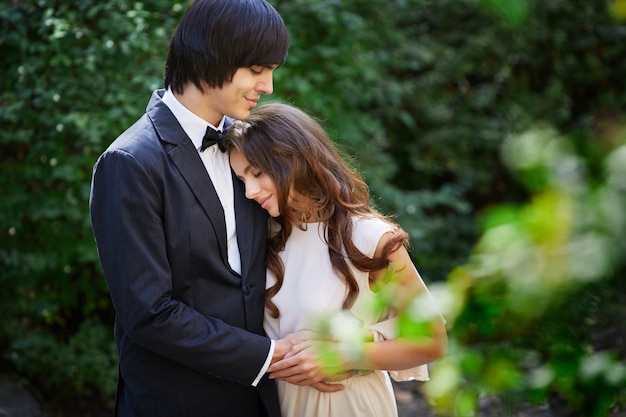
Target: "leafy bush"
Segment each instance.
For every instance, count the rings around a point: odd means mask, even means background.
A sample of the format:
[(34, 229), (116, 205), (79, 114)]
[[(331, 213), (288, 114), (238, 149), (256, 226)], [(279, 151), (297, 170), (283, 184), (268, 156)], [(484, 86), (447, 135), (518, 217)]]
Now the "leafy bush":
[(381, 209), (395, 215), (412, 236), (416, 263), (425, 276), (442, 280), (453, 267), (464, 261), (476, 236), (475, 217), (483, 208), (498, 202), (523, 200), (527, 194), (503, 166), (497, 153), (504, 137), (525, 131), (542, 120), (564, 131), (595, 129), (620, 113), (625, 107), (626, 70), (623, 27), (611, 17), (605, 1), (513, 0), (504, 2), (490, 1), (356, 0), (330, 1), (282, 1), (277, 5), (288, 21), (293, 44), (286, 66), (278, 72), (277, 93), (325, 119), (333, 137), (355, 154)]
[[(2, 310), (0, 314), (5, 322), (0, 331), (1, 352), (6, 361), (19, 371), (27, 374), (50, 402), (64, 403), (75, 394), (93, 395), (97, 398), (112, 398), (115, 379), (111, 375), (116, 369), (109, 355), (113, 345), (111, 308), (105, 283), (100, 272), (88, 211), (91, 170), (97, 156), (105, 146), (143, 112), (151, 90), (161, 85), (162, 60), (173, 26), (186, 6), (185, 2), (153, 1), (149, 9), (139, 2), (86, 0), (78, 2), (43, 0), (34, 2), (17, 0), (0, 4), (0, 45), (3, 51), (3, 75), (0, 79), (0, 159), (3, 167), (0, 181), (3, 197), (0, 201), (0, 255)], [(65, 398), (58, 390), (59, 386), (72, 387)], [(109, 338), (100, 337), (104, 325)]]
[[(112, 407), (117, 379), (117, 351), (111, 341), (111, 328), (92, 318), (86, 318), (67, 342), (59, 342), (57, 335), (47, 330), (32, 332), (17, 340), (12, 345), (11, 360), (16, 370), (31, 383), (46, 390), (47, 397), (54, 393), (54, 403), (63, 405), (72, 404), (74, 408), (89, 409), (93, 407), (92, 401), (97, 406)], [(58, 387), (65, 387), (60, 391)]]
[[(397, 214), (397, 220), (411, 233), (415, 262), (427, 281), (442, 281), (459, 265), (465, 264), (481, 231), (477, 220), (487, 208), (505, 203), (525, 203), (537, 189), (531, 186), (546, 174), (538, 169), (521, 178), (511, 174), (499, 156), (502, 141), (543, 123), (552, 126), (577, 155), (584, 155), (589, 178), (600, 179), (608, 142), (626, 107), (626, 48), (622, 0), (506, 0), (441, 0), (274, 0), (274, 4), (287, 22), (292, 42), (287, 63), (276, 74), (274, 98), (290, 101), (324, 120), (332, 136), (354, 155), (372, 190), (374, 201), (384, 212)], [(144, 111), (151, 90), (162, 86), (161, 75), (169, 38), (189, 1), (64, 0), (14, 0), (0, 4), (0, 45), (4, 54), (0, 87), (0, 190), (0, 285), (1, 306), (0, 349), (3, 367), (27, 376), (50, 402), (65, 407), (57, 389), (60, 380), (78, 396), (92, 396), (108, 404), (113, 395), (112, 335), (109, 342), (105, 336), (112, 326), (112, 313), (106, 286), (101, 274), (88, 217), (90, 171), (99, 153)], [(620, 303), (619, 280), (609, 279), (564, 295), (560, 308), (551, 307), (550, 330), (515, 342), (522, 353), (526, 349), (541, 353), (536, 363), (563, 362), (565, 344), (559, 339), (571, 338), (574, 353), (588, 352), (589, 338), (598, 338), (600, 317), (610, 317)], [(460, 346), (471, 344), (470, 359), (489, 349), (502, 328), (480, 326), (471, 320), (474, 309), (496, 319), (503, 308), (497, 301), (464, 303), (453, 334)], [(586, 327), (568, 324), (584, 317), (574, 295), (589, 295), (584, 304), (595, 311)], [(463, 372), (483, 371), (478, 361), (463, 359)], [(564, 395), (575, 389), (564, 381), (552, 381)], [(102, 360), (102, 370), (89, 363), (89, 356)], [(504, 381), (512, 384), (520, 378), (514, 371)], [(548, 220), (541, 227), (557, 227)], [(504, 214), (517, 218), (516, 210)], [(609, 295), (608, 302), (594, 301)]]

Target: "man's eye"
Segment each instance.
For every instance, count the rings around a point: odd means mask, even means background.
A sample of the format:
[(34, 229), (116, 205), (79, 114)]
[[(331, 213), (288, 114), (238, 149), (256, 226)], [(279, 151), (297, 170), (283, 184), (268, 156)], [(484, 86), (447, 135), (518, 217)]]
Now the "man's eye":
[(263, 69), (263, 68), (256, 66), (252, 66), (254, 67), (250, 67), (251, 72), (258, 75), (259, 73), (260, 75)]

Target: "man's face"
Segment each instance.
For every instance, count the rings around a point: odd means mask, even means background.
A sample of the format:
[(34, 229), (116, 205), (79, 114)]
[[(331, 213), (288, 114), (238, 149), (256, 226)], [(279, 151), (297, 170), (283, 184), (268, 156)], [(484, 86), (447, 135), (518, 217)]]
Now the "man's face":
[(211, 106), (221, 114), (237, 119), (242, 120), (248, 118), (252, 109), (256, 106), (261, 94), (271, 94), (273, 91), (273, 72), (279, 65), (272, 65), (270, 66), (254, 66), (247, 68), (239, 68), (234, 75), (231, 82), (218, 89), (212, 89), (209, 93)]

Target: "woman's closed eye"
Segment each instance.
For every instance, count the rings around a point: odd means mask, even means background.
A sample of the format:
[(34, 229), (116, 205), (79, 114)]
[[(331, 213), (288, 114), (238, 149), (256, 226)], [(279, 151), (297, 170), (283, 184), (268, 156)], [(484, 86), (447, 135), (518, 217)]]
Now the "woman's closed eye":
[(244, 174), (245, 175), (237, 175), (236, 178), (243, 182), (245, 182), (245, 176), (252, 175), (252, 177), (256, 178), (260, 177), (263, 173), (260, 169), (254, 169), (250, 166), (245, 169)]

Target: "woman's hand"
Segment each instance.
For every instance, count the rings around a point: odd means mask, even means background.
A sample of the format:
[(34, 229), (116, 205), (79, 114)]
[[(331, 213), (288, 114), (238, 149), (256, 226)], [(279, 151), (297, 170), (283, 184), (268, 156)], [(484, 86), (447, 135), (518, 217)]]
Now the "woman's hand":
[(338, 352), (336, 343), (311, 339), (311, 334), (302, 335), (305, 340), (293, 346), (292, 350), (283, 359), (272, 364), (268, 370), (270, 378), (283, 380), (290, 383), (303, 386), (308, 385), (318, 387), (320, 383), (334, 387), (341, 384), (325, 384), (325, 382), (339, 381), (348, 377), (352, 374), (338, 358)]

